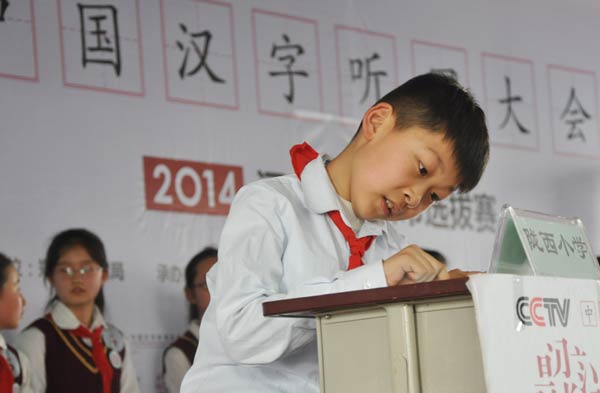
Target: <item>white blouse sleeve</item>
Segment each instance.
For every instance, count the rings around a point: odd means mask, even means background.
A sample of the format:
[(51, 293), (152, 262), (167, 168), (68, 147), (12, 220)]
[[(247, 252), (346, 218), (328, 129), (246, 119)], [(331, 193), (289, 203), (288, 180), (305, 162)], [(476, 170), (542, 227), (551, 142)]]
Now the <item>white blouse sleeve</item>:
[(123, 361), (123, 369), (121, 375), (121, 379), (120, 383), (121, 387), (121, 393), (139, 393), (139, 389), (136, 371), (133, 366), (132, 360), (132, 355), (131, 346), (127, 339), (125, 342), (125, 355)]
[(43, 333), (38, 329), (34, 327), (30, 327), (19, 334), (15, 339), (15, 346), (19, 351), (23, 352), (28, 360), (28, 375), (30, 392), (38, 393), (45, 393), (46, 391), (45, 347), (45, 338)]
[(164, 380), (168, 393), (179, 393), (182, 381), (185, 374), (187, 372), (191, 365), (183, 352), (178, 347), (171, 347), (165, 352), (164, 361), (164, 367), (165, 371), (164, 376)]

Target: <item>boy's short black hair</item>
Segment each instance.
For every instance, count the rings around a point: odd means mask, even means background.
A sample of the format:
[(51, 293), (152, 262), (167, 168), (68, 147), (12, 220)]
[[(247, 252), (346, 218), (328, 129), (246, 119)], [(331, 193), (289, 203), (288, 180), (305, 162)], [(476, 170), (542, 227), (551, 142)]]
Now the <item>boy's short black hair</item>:
[(412, 78), (380, 99), (376, 104), (383, 102), (390, 104), (393, 108), (396, 119), (396, 127), (400, 130), (415, 126), (436, 132), (440, 131), (445, 133), (445, 139), (453, 143), (453, 154), (457, 164), (460, 177), (459, 192), (467, 192), (473, 189), (478, 183), (483, 173), (489, 157), (489, 141), (484, 112), (477, 103), (470, 92), (466, 91), (457, 81), (447, 76), (435, 73), (429, 73)]

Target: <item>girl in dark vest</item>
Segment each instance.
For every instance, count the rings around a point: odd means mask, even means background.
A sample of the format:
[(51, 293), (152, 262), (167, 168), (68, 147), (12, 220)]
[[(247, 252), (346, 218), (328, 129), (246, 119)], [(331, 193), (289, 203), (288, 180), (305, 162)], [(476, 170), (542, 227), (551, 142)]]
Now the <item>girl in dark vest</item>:
[(188, 329), (185, 333), (167, 347), (163, 356), (163, 367), (165, 383), (168, 393), (178, 393), (180, 388), (181, 382), (185, 374), (192, 364), (198, 343), (198, 336), (200, 321), (205, 310), (210, 300), (210, 295), (206, 286), (206, 274), (217, 260), (217, 250), (211, 247), (207, 247), (191, 259), (187, 265), (185, 273), (186, 278), (185, 295), (189, 303), (189, 317), (190, 321)]
[(103, 243), (96, 235), (84, 229), (70, 229), (56, 235), (48, 248), (45, 263), (45, 276), (55, 293), (48, 307), (48, 314), (35, 321), (17, 337), (17, 346), (28, 355), (32, 368), (32, 385), (36, 393), (59, 393), (74, 392), (97, 393), (139, 393), (136, 375), (131, 362), (131, 352), (122, 332), (103, 319), (104, 300), (102, 287), (108, 278), (108, 265)]
[[(20, 292), (19, 285), (19, 275), (11, 260), (4, 255), (0, 253), (0, 330), (7, 329), (16, 329), (21, 318), (25, 301)], [(24, 354), (8, 344), (0, 333), (0, 393), (11, 393), (15, 392), (26, 393), (31, 393), (30, 378), (30, 366), (28, 360)]]

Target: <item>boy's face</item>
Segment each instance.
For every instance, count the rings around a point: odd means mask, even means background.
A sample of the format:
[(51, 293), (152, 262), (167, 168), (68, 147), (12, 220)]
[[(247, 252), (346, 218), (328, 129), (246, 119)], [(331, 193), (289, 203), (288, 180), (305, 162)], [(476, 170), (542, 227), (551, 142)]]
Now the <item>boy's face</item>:
[(434, 132), (415, 126), (401, 130), (395, 129), (395, 117), (392, 113), (388, 114), (384, 113), (371, 119), (365, 118), (359, 138), (361, 138), (352, 163), (349, 188), (352, 205), (357, 216), (364, 219), (383, 219), (393, 221), (409, 219), (416, 216), (427, 208), (434, 200), (441, 200), (449, 196), (459, 183), (460, 178), (452, 152), (453, 146), (451, 142), (444, 140), (444, 131)]

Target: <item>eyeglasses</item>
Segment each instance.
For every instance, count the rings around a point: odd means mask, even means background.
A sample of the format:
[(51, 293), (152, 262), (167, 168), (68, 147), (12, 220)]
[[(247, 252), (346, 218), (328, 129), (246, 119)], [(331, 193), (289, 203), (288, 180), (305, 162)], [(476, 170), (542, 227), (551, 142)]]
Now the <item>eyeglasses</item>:
[(64, 267), (60, 267), (56, 270), (60, 275), (65, 276), (70, 278), (74, 277), (77, 272), (80, 277), (86, 278), (91, 276), (95, 272), (101, 268), (97, 266), (90, 265), (86, 265), (78, 269), (73, 268), (69, 266)]

